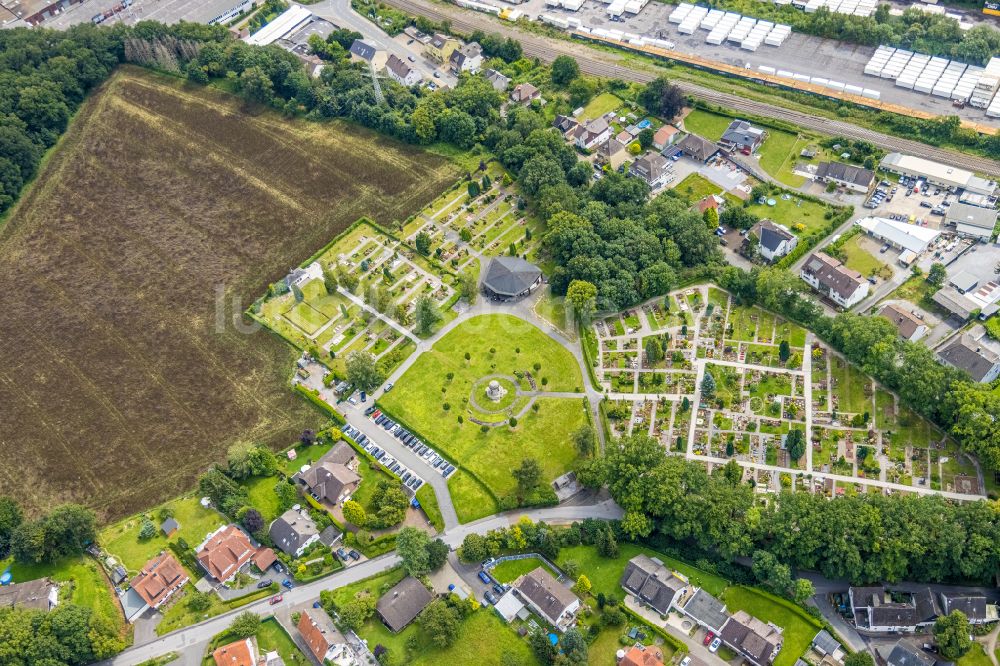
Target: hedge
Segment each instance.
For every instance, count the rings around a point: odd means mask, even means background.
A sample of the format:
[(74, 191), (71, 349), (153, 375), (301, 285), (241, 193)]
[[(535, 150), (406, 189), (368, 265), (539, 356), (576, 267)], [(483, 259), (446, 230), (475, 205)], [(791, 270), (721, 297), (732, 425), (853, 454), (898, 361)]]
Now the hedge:
[(293, 389), (302, 395), (320, 411), (328, 415), (333, 421), (339, 425), (346, 425), (346, 419), (330, 405), (319, 396), (318, 391), (307, 388), (299, 383), (295, 383)]

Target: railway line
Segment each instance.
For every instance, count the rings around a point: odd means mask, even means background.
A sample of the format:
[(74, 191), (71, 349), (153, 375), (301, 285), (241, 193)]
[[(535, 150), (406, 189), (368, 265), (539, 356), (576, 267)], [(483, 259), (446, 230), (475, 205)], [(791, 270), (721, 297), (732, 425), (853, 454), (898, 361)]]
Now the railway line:
[[(714, 90), (701, 85), (678, 81), (677, 85), (686, 94), (712, 104), (748, 114), (780, 120), (822, 134), (870, 142), (887, 150), (915, 155), (956, 167), (1000, 178), (1000, 163), (994, 160), (886, 134), (841, 121), (826, 118)], [(617, 78), (639, 83), (647, 83), (656, 78), (656, 74), (623, 65), (621, 56), (592, 50), (583, 45), (539, 36), (524, 32), (485, 15), (463, 10), (457, 7), (442, 7), (425, 0), (383, 0), (386, 4), (414, 16), (423, 16), (436, 22), (447, 21), (458, 31), (467, 33), (477, 30), (500, 33), (518, 40), (521, 44), (525, 55), (549, 62), (559, 55), (567, 55), (575, 59), (584, 73), (605, 78)]]

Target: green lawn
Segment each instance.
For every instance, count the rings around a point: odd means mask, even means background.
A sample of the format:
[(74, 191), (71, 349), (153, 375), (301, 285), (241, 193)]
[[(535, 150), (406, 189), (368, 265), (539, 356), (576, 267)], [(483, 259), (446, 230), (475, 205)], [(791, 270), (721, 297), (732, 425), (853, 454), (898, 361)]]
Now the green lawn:
[(856, 235), (843, 244), (842, 250), (845, 254), (847, 258), (845, 265), (867, 277), (880, 272), (886, 265), (861, 246), (863, 236)]
[(585, 106), (583, 112), (580, 117), (581, 121), (591, 120), (599, 117), (611, 111), (618, 109), (622, 105), (622, 100), (610, 93), (603, 93), (593, 98)]
[(465, 523), (489, 516), (499, 511), (499, 506), (496, 501), (479, 482), (468, 473), (460, 468), (448, 479), (449, 492), (454, 503), (458, 519), (461, 523)]
[[(793, 176), (788, 166), (795, 161), (801, 149), (797, 135), (773, 129), (767, 129), (767, 137), (759, 150), (760, 158), (759, 162), (762, 169), (776, 179), (783, 178), (782, 182), (794, 186), (801, 185), (804, 180), (801, 176)], [(791, 182), (794, 178), (798, 182)]]
[[(486, 378), (496, 374), (513, 376), (516, 371), (533, 373), (539, 390), (575, 392), (583, 385), (579, 365), (568, 351), (531, 324), (507, 315), (487, 315), (469, 320), (450, 332), (419, 358), (397, 383), (393, 391), (380, 399), (379, 405), (463, 468), (471, 471), (499, 497), (512, 492), (516, 485), (510, 473), (525, 458), (533, 457), (541, 463), (546, 482), (566, 471), (577, 457), (568, 435), (587, 421), (582, 399), (537, 397), (538, 412), (531, 408), (520, 417), (515, 429), (504, 425), (483, 431), (469, 419), (475, 417), (492, 422), (505, 421), (504, 414), (485, 414), (471, 407), (470, 397), (475, 389), (475, 398), (484, 409), (490, 404), (485, 395)], [(460, 517), (480, 513), (482, 506), (459, 508)], [(519, 398), (514, 404), (514, 414), (527, 402), (527, 398)], [(465, 490), (472, 490), (468, 481), (453, 481), (452, 485), (463, 484)]]
[(776, 191), (768, 196), (776, 201), (773, 207), (765, 204), (754, 204), (748, 207), (749, 211), (762, 219), (770, 219), (791, 229), (795, 224), (801, 224), (805, 226), (805, 230), (800, 233), (806, 233), (822, 227), (828, 222), (824, 217), (828, 207), (823, 204), (798, 198), (794, 196), (788, 200), (783, 199)]
[[(103, 529), (98, 537), (101, 545), (120, 560), (132, 576), (136, 574), (148, 560), (167, 548), (168, 541), (159, 530), (159, 521), (157, 516), (160, 506), (149, 511), (150, 516), (157, 528), (157, 535), (150, 539), (141, 541), (138, 536), (142, 516), (133, 516)], [(170, 540), (184, 538), (191, 547), (195, 547), (204, 539), (207, 534), (227, 522), (223, 516), (214, 510), (202, 508), (197, 497), (186, 497), (164, 504), (171, 509), (180, 527), (178, 531)]]
[(766, 622), (771, 622), (783, 628), (784, 645), (774, 661), (774, 666), (792, 666), (798, 658), (804, 654), (816, 634), (822, 627), (802, 610), (790, 603), (758, 590), (741, 586), (732, 586), (727, 588), (722, 598), (725, 602), (729, 611), (742, 610)]
[(571, 560), (577, 563), (580, 573), (587, 575), (592, 585), (591, 593), (596, 596), (600, 592), (622, 599), (624, 594), (619, 584), (620, 579), (628, 560), (640, 553), (660, 559), (667, 566), (688, 577), (692, 583), (701, 587), (711, 594), (718, 596), (728, 587), (728, 581), (718, 575), (707, 572), (646, 547), (630, 543), (622, 543), (619, 549), (619, 558), (609, 559), (600, 555), (594, 546), (584, 545), (562, 548), (555, 564), (561, 567), (567, 561)]
[(282, 658), (286, 666), (292, 666), (296, 664), (311, 664), (310, 660), (299, 650), (290, 636), (276, 620), (272, 618), (263, 622), (257, 635), (258, 645), (262, 654), (276, 650)]
[(485, 607), (474, 612), (461, 623), (458, 637), (451, 647), (442, 650), (432, 645), (428, 636), (416, 626), (414, 633), (417, 639), (417, 646), (412, 658), (407, 663), (411, 666), (437, 666), (441, 664), (476, 664), (480, 666), (498, 666), (509, 663), (535, 665), (540, 663), (525, 640), (520, 638), (511, 627), (505, 624), (491, 608)]
[(723, 189), (697, 173), (692, 173), (687, 176), (674, 187), (675, 191), (689, 198), (692, 203), (699, 201), (705, 197), (712, 194), (720, 194)]
[(430, 485), (425, 483), (419, 489), (416, 494), (416, 498), (419, 502), (424, 512), (430, 521), (438, 531), (444, 531), (444, 521), (439, 506), (435, 491)]
[(696, 109), (691, 111), (684, 119), (683, 124), (686, 131), (696, 134), (711, 141), (719, 141), (726, 130), (733, 121), (733, 118)]
[[(268, 524), (279, 516), (279, 502), (274, 490), (275, 485), (281, 481), (276, 475), (268, 477), (254, 477), (241, 482), (247, 489), (251, 506), (259, 510), (263, 518)], [(189, 542), (192, 547), (198, 545)]]
[(188, 583), (182, 590), (179, 597), (171, 600), (163, 613), (163, 620), (156, 626), (156, 633), (161, 636), (172, 631), (197, 623), (203, 620), (243, 606), (276, 593), (279, 588), (276, 582), (269, 588), (257, 591), (233, 601), (224, 602), (214, 593), (209, 595), (210, 605), (206, 610), (201, 612), (195, 612), (188, 608), (186, 603), (188, 595), (197, 593), (193, 583)]
[(502, 562), (491, 569), (491, 573), (494, 578), (500, 582), (506, 584), (512, 582), (521, 576), (534, 570), (540, 566), (554, 575), (558, 573), (553, 571), (539, 558), (532, 557), (518, 560), (510, 560)]

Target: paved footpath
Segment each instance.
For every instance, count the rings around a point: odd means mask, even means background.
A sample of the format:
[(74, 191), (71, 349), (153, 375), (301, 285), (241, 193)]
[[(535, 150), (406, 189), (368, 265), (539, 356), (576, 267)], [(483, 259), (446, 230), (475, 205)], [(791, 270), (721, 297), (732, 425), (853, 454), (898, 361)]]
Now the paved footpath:
[[(320, 591), (334, 589), (357, 582), (392, 568), (400, 563), (400, 558), (393, 552), (352, 566), (322, 579), (285, 591), (281, 603), (272, 606), (266, 598), (192, 626), (172, 632), (151, 643), (133, 647), (121, 653), (111, 660), (102, 663), (117, 666), (132, 666), (172, 651), (181, 652), (197, 644), (203, 644), (229, 627), (235, 615), (248, 610), (266, 617), (317, 599)], [(596, 504), (569, 506), (560, 506), (535, 510), (512, 512), (493, 516), (448, 530), (440, 537), (453, 549), (458, 547), (466, 535), (473, 533), (483, 534), (490, 530), (515, 524), (524, 515), (537, 522), (567, 523), (587, 518), (618, 519), (623, 515), (622, 509), (610, 499)]]

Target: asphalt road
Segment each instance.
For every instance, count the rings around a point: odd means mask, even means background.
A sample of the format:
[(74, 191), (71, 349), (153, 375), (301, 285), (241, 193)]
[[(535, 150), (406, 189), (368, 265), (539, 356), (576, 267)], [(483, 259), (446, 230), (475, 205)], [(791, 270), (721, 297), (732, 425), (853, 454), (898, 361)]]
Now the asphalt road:
[[(533, 57), (549, 62), (559, 55), (569, 55), (575, 59), (583, 72), (597, 76), (647, 83), (656, 77), (656, 73), (636, 69), (623, 65), (625, 55), (590, 49), (583, 44), (539, 36), (523, 31), (489, 15), (431, 2), (427, 0), (385, 0), (385, 3), (415, 16), (420, 15), (436, 21), (448, 20), (453, 28), (461, 32), (471, 32), (477, 29), (499, 33), (519, 40), (526, 56)], [(826, 134), (871, 142), (885, 149), (919, 156), (954, 166), (1000, 178), (1000, 163), (990, 159), (932, 146), (916, 141), (892, 136), (840, 121), (815, 116), (685, 82), (677, 82), (678, 86), (687, 94), (707, 102), (745, 113), (782, 120), (804, 128)]]
[[(272, 606), (267, 598), (183, 629), (172, 632), (151, 643), (130, 648), (103, 664), (118, 666), (132, 666), (172, 651), (181, 652), (186, 648), (207, 641), (230, 625), (234, 616), (248, 610), (267, 618), (283, 608), (291, 608), (317, 599), (320, 591), (334, 589), (359, 581), (396, 566), (401, 561), (394, 552), (361, 562), (325, 578), (285, 591), (282, 602)], [(612, 501), (608, 500), (597, 504), (556, 507), (497, 515), (447, 530), (441, 537), (453, 549), (458, 547), (466, 535), (473, 533), (484, 534), (490, 530), (515, 524), (521, 516), (527, 516), (536, 522), (565, 523), (582, 520), (588, 517), (603, 519), (619, 519), (624, 512)]]

